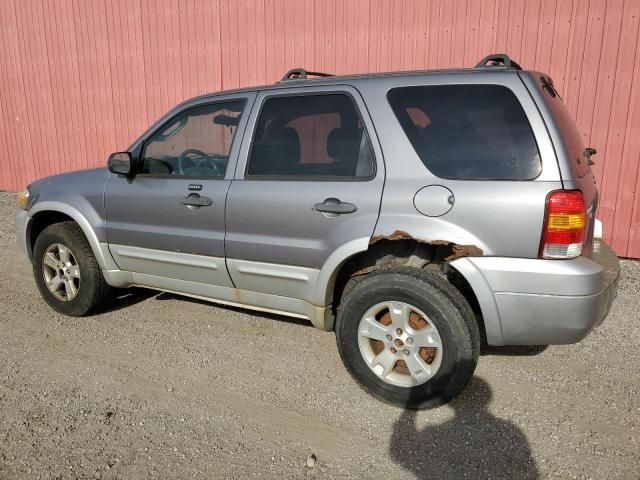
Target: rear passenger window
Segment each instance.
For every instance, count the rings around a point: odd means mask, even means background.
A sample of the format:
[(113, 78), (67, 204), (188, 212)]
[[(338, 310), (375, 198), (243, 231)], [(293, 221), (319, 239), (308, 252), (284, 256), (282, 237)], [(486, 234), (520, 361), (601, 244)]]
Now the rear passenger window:
[(362, 179), (371, 178), (374, 174), (373, 155), (369, 138), (351, 97), (344, 94), (307, 95), (273, 97), (266, 100), (259, 117), (247, 170), (247, 177), (264, 177), (325, 179), (329, 180), (336, 177), (344, 179)]
[(541, 172), (540, 156), (531, 127), (517, 98), (508, 88), (497, 85), (439, 85), (433, 86), (403, 87), (389, 90), (388, 100), (405, 133), (425, 166), (434, 174), (440, 177), (452, 179), (463, 179), (528, 180), (537, 177)]

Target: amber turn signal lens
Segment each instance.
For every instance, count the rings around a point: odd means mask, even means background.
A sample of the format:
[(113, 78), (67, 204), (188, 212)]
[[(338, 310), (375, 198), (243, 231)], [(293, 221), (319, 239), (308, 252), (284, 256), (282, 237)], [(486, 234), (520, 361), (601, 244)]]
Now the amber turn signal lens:
[(579, 256), (582, 252), (586, 234), (587, 219), (584, 198), (582, 192), (577, 190), (561, 190), (551, 192), (547, 198), (544, 224), (543, 228), (540, 252), (540, 257), (551, 259), (573, 258)]
[(25, 190), (17, 194), (17, 199), (18, 205), (20, 209), (26, 209), (28, 203), (29, 197), (29, 190)]

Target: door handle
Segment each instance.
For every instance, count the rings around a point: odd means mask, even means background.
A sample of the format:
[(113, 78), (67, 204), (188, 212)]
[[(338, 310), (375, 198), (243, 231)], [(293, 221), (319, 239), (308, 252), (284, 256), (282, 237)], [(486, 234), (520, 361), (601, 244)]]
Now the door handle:
[(185, 197), (185, 198), (181, 203), (186, 206), (190, 208), (197, 208), (210, 205), (214, 202), (208, 197), (201, 196), (196, 193), (191, 193)]
[(348, 214), (356, 212), (357, 208), (354, 204), (343, 202), (336, 198), (327, 198), (324, 202), (315, 204), (313, 210), (323, 213), (328, 214), (335, 215)]

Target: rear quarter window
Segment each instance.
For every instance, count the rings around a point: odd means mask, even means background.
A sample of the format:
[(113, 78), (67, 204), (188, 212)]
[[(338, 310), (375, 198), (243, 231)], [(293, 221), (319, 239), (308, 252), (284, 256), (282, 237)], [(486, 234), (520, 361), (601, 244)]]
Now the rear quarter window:
[(536, 178), (541, 172), (540, 154), (530, 125), (522, 107), (512, 91), (501, 85), (435, 85), (396, 88), (388, 91), (388, 100), (401, 126), (424, 165), (436, 176), (451, 179), (488, 180), (528, 180)]

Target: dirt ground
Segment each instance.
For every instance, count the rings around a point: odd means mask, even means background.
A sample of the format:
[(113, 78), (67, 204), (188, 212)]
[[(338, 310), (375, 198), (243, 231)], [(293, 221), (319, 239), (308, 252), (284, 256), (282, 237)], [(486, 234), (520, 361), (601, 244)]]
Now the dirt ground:
[[(39, 297), (31, 275), (31, 269), (15, 242), (13, 194), (0, 193), (0, 430), (0, 478), (248, 478), (474, 478), (640, 478), (640, 262), (624, 261), (619, 295), (608, 320), (579, 345), (540, 348), (494, 348), (483, 352), (474, 380), (457, 400), (434, 411), (408, 412), (380, 403), (364, 393), (347, 374), (338, 356), (333, 334), (319, 331), (305, 323), (138, 289), (114, 302), (109, 311), (89, 318), (67, 318), (53, 312)], [(310, 454), (318, 458), (312, 469), (306, 465)]]

